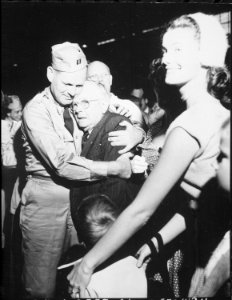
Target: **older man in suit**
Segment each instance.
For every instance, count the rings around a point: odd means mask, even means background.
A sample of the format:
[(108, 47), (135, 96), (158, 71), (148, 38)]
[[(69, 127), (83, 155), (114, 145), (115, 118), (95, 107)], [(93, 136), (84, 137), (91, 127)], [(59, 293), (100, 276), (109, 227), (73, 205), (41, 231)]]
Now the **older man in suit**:
[[(121, 130), (125, 129), (119, 124), (123, 121), (131, 122), (126, 117), (109, 111), (110, 99), (108, 94), (102, 85), (87, 80), (84, 84), (82, 92), (79, 95), (74, 101), (73, 105), (73, 109), (76, 116), (79, 127), (85, 132), (82, 141), (82, 149), (81, 156), (96, 161), (115, 161), (119, 156), (118, 151), (123, 148), (120, 146), (112, 146), (108, 138), (108, 133), (112, 131)], [(124, 179), (113, 177), (104, 179), (98, 182), (78, 182), (71, 192), (71, 210), (72, 216), (76, 212), (81, 200), (87, 196), (96, 193), (100, 193), (108, 195), (117, 205), (118, 209), (121, 210), (125, 208), (134, 198), (140, 187), (142, 182), (132, 176), (130, 179)]]

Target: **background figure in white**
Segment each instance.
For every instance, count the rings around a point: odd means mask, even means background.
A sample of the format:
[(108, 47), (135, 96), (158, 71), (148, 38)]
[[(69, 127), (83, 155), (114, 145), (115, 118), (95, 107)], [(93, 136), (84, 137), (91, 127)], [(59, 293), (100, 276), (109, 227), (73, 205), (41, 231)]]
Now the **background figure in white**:
[[(2, 95), (1, 133), (2, 134), (1, 143), (2, 177), (1, 203), (2, 231), (2, 248), (4, 248), (3, 257), (3, 286), (8, 296), (10, 297), (13, 290), (13, 286), (20, 285), (20, 279), (19, 275), (20, 269), (20, 260), (18, 259), (20, 255), (20, 239), (21, 235), (18, 227), (15, 226), (17, 218), (13, 217), (20, 199), (18, 191), (18, 181), (19, 171), (16, 150), (17, 145), (16, 138), (20, 130), (22, 113), (22, 105), (18, 96), (14, 95), (10, 96)], [(15, 210), (11, 211), (13, 189), (14, 191), (15, 206)]]
[(18, 175), (17, 168), (17, 161), (15, 152), (14, 147), (14, 138), (16, 133), (21, 125), (22, 109), (22, 105), (20, 100), (18, 96), (14, 95), (10, 96), (4, 95), (2, 102), (1, 128), (2, 137), (1, 140), (1, 148), (2, 170), (2, 189), (3, 187), (2, 195), (5, 195), (2, 199), (2, 226), (3, 230), (2, 235), (2, 247), (4, 247), (6, 241), (4, 237), (4, 233), (6, 234), (8, 224), (7, 223), (7, 215), (10, 211), (11, 198), (14, 185)]

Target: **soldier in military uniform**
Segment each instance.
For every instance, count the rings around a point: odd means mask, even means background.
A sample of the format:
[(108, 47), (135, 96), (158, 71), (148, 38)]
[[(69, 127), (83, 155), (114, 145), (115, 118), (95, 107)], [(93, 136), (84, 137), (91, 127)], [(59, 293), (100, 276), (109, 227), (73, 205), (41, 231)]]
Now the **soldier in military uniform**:
[(69, 187), (77, 181), (88, 181), (97, 180), (103, 177), (112, 175), (124, 178), (130, 177), (131, 171), (129, 159), (124, 157), (112, 162), (96, 162), (80, 157), (82, 132), (78, 128), (70, 110), (74, 97), (79, 94), (86, 78), (87, 64), (86, 58), (78, 44), (66, 42), (52, 47), (52, 64), (47, 69), (47, 77), (51, 84), (41, 93), (37, 94), (25, 107), (23, 112), (22, 127), (26, 160), (27, 182), (22, 194), (20, 222), (22, 233), (22, 247), (24, 259), (23, 274), (24, 287), (28, 297), (50, 298), (54, 295), (56, 275), (56, 270), (62, 253), (65, 249), (73, 227), (70, 215)]

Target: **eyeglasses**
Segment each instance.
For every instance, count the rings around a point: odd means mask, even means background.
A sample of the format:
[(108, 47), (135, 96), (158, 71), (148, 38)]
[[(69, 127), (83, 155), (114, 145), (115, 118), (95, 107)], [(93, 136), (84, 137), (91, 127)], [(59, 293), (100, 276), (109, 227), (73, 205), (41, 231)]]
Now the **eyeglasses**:
[(89, 108), (91, 102), (97, 101), (100, 99), (92, 99), (90, 100), (81, 100), (83, 101), (73, 103), (73, 108), (72, 106), (74, 113), (78, 108), (83, 109), (85, 110)]

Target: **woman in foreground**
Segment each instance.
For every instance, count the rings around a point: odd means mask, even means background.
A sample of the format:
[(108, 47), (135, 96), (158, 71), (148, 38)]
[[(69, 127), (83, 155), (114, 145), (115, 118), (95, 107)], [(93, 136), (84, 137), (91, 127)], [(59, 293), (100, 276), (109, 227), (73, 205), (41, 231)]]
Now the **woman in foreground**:
[[(186, 200), (191, 205), (200, 196), (202, 187), (215, 175), (215, 170), (212, 164), (216, 159), (219, 152), (219, 128), (230, 113), (208, 91), (208, 81), (212, 76), (212, 71), (217, 74), (217, 68), (223, 68), (227, 46), (226, 36), (221, 26), (215, 18), (201, 13), (190, 15), (185, 15), (169, 23), (162, 40), (163, 56), (162, 60), (166, 68), (165, 83), (178, 86), (183, 101), (185, 101), (187, 109), (172, 122), (167, 132), (164, 146), (158, 163), (147, 179), (134, 201), (118, 218), (107, 233), (84, 257), (81, 262), (77, 263), (67, 277), (73, 289), (73, 293), (82, 298), (95, 269), (115, 252), (119, 248), (136, 232), (146, 224), (161, 202), (177, 183), (185, 194)], [(167, 230), (162, 234), (163, 243), (166, 244), (179, 234), (186, 229), (185, 219), (181, 214), (177, 214), (172, 221), (171, 230)]]

